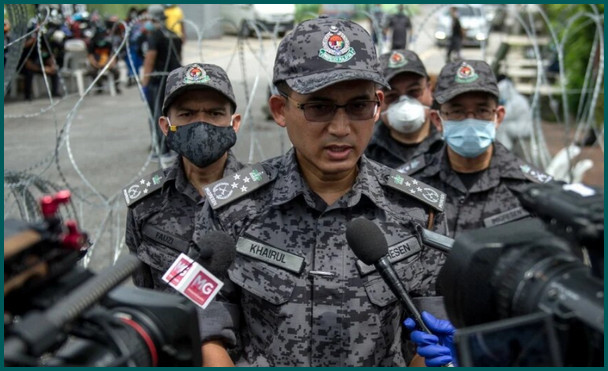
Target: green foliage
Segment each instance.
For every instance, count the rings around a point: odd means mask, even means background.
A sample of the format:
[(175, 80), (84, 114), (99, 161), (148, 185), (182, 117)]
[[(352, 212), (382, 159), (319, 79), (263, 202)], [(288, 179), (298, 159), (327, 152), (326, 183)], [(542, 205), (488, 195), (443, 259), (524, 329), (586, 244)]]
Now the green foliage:
[[(567, 23), (576, 15), (593, 12), (588, 4), (548, 4), (544, 6), (559, 40), (563, 40), (564, 36), (567, 37), (564, 49), (564, 68), (568, 90), (579, 90), (583, 87), (589, 62), (593, 64), (593, 69), (597, 71), (599, 59), (599, 53), (603, 53), (603, 50), (597, 50), (595, 60), (590, 60), (590, 55), (598, 29), (596, 23), (587, 17), (580, 17), (571, 24)], [(568, 101), (571, 115), (576, 115), (581, 94), (569, 94)], [(603, 122), (603, 96), (600, 96), (595, 114), (599, 122)], [(603, 14), (604, 10), (604, 4), (597, 4), (599, 12)], [(589, 81), (588, 86), (594, 87), (595, 81)], [(604, 33), (603, 20), (599, 32)]]
[(315, 18), (319, 12), (321, 4), (296, 4), (295, 19), (297, 23), (301, 22), (305, 20)]

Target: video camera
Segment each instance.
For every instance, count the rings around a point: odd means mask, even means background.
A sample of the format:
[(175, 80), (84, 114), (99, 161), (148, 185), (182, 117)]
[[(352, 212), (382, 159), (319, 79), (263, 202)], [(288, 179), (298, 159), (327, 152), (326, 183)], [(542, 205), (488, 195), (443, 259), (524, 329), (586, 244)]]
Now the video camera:
[(580, 185), (549, 184), (529, 186), (520, 196), (522, 205), (539, 218), (523, 220), (495, 227), (466, 232), (456, 238), (451, 251), (438, 277), (437, 285), (443, 296), (449, 319), (458, 329), (455, 338), (458, 350), (459, 365), (465, 366), (603, 366), (604, 302), (603, 279), (604, 214), (603, 191)]
[(34, 224), (13, 220), (5, 221), (4, 269), (5, 309), (4, 344), (5, 366), (200, 366), (202, 361), (198, 322), (195, 306), (184, 297), (131, 287), (115, 287), (134, 272), (141, 264), (137, 258), (129, 256), (97, 275), (76, 265), (88, 248), (87, 235), (79, 231), (75, 222), (69, 221), (63, 223), (57, 212), (60, 205), (70, 201), (69, 191), (62, 191), (53, 197), (45, 195), (41, 202), (43, 221)]

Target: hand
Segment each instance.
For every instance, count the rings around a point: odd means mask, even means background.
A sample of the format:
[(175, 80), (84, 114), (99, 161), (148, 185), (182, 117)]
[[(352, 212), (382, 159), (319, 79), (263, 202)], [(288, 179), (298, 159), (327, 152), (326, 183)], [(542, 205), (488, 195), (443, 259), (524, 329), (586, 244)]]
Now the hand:
[[(424, 357), (426, 366), (431, 367), (443, 366), (451, 362), (454, 363), (455, 350), (453, 340), (455, 329), (449, 321), (437, 319), (429, 313), (422, 311), (422, 318), (424, 322), (433, 334), (428, 334), (417, 330), (413, 331), (410, 335), (411, 340), (418, 345), (417, 352), (420, 356)], [(405, 327), (410, 330), (413, 330), (417, 327), (415, 321), (408, 317), (404, 322)]]

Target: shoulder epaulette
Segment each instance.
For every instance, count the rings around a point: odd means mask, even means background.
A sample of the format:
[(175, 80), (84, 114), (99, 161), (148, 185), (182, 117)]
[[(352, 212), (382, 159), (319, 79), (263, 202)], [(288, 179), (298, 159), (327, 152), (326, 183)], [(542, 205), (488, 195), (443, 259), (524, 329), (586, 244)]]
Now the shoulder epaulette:
[(204, 189), (207, 199), (214, 210), (230, 203), (270, 182), (272, 179), (264, 170), (264, 169), (259, 163), (236, 172), (208, 185)]
[(444, 210), (446, 198), (446, 194), (426, 184), (396, 170), (392, 170), (386, 185), (411, 196), (430, 206), (440, 212)]
[(161, 188), (165, 181), (164, 171), (161, 169), (145, 176), (124, 188), (123, 191), (124, 198), (127, 206), (130, 206), (155, 192)]
[(549, 175), (525, 163), (521, 163), (519, 168), (524, 176), (528, 179), (535, 183), (546, 183), (552, 180), (552, 176)]

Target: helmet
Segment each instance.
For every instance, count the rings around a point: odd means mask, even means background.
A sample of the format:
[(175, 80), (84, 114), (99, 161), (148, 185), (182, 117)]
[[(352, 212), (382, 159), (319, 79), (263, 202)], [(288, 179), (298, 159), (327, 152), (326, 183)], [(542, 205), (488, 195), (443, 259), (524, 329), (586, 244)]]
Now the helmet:
[(150, 18), (160, 21), (164, 21), (165, 19), (164, 8), (162, 5), (158, 4), (153, 4), (148, 7), (148, 14)]

